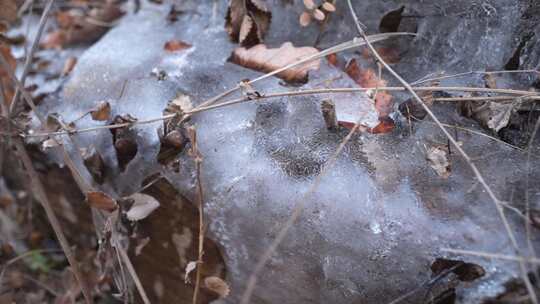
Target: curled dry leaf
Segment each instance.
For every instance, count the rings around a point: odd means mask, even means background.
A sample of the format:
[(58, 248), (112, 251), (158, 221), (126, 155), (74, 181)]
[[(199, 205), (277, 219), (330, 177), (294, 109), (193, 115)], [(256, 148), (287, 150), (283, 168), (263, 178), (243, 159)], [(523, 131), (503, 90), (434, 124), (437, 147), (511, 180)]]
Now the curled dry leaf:
[(449, 159), (448, 160), (446, 147), (442, 146), (434, 146), (427, 149), (427, 159), (430, 165), (435, 171), (438, 175), (444, 178), (448, 178), (451, 172)]
[(111, 112), (111, 107), (108, 101), (102, 101), (100, 102), (99, 102), (95, 109), (91, 110), (90, 113), (93, 120), (100, 121), (106, 121), (110, 118)]
[(169, 52), (173, 52), (178, 51), (189, 48), (193, 45), (180, 40), (169, 40), (171, 41), (167, 41), (164, 45), (164, 49)]
[(136, 221), (144, 219), (156, 209), (160, 206), (159, 202), (153, 197), (149, 195), (140, 193), (135, 193), (125, 198), (133, 201), (133, 203), (126, 215), (128, 219), (132, 221)]
[(228, 296), (230, 292), (230, 289), (228, 285), (224, 280), (220, 278), (215, 276), (210, 276), (212, 277), (206, 277), (204, 281), (204, 284), (206, 288), (214, 292), (219, 295), (220, 298), (224, 298)]
[(226, 18), (226, 22), (225, 27), (232, 40), (239, 43), (243, 46), (248, 47), (261, 43), (269, 27), (271, 19), (271, 15), (264, 0), (230, 0)]
[[(283, 67), (305, 57), (318, 53), (318, 50), (312, 47), (295, 47), (291, 42), (285, 42), (280, 48), (268, 49), (265, 45), (261, 44), (248, 49), (242, 47), (234, 50), (230, 60), (234, 63), (258, 71), (268, 73)], [(320, 65), (320, 60), (315, 60), (287, 70), (276, 75), (288, 82), (306, 82), (307, 80), (309, 71), (318, 69)]]
[(196, 269), (197, 265), (197, 262), (195, 261), (191, 261), (186, 265), (185, 272), (185, 277), (184, 275), (185, 282), (186, 284), (190, 283), (189, 274)]
[(117, 202), (109, 196), (103, 192), (99, 191), (91, 191), (86, 193), (86, 199), (90, 206), (97, 209), (110, 212), (116, 210), (117, 206)]

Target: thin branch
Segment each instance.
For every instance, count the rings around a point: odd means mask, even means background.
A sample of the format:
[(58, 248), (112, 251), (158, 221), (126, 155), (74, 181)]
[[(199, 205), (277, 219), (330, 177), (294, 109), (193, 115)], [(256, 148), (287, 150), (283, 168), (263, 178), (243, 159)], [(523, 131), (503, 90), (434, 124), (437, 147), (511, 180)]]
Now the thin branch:
[(469, 255), (481, 257), (491, 259), (497, 259), (514, 261), (531, 263), (532, 264), (540, 264), (540, 259), (536, 258), (526, 258), (519, 256), (506, 255), (502, 254), (484, 252), (467, 250), (456, 249), (448, 248), (441, 248), (440, 251), (445, 252), (462, 255)]
[[(364, 92), (375, 89), (373, 86), (368, 88), (341, 88), (319, 89), (314, 89), (269, 93), (256, 98), (243, 97), (227, 101), (217, 104), (212, 104), (217, 100), (233, 92), (230, 90), (210, 100), (191, 110), (185, 112), (186, 116), (190, 116), (197, 113), (247, 102), (255, 102), (259, 100), (289, 96), (295, 96), (321, 94), (334, 94), (347, 93)], [(84, 133), (107, 129), (114, 129), (146, 124), (172, 119), (177, 114), (169, 114), (163, 116), (132, 122), (99, 126), (66, 131), (38, 133), (32, 133), (20, 135), (24, 137), (43, 137)], [(520, 98), (531, 100), (540, 100), (540, 96), (536, 95), (531, 95), (535, 92), (514, 90), (465, 87), (413, 87), (418, 91), (455, 91), (478, 92), (487, 92), (519, 95), (515, 96), (502, 97), (505, 100)], [(379, 87), (378, 90), (395, 91), (402, 91), (407, 89), (404, 87)], [(469, 100), (468, 96), (454, 100)], [(495, 97), (487, 97), (482, 100), (489, 101)]]
[(197, 135), (194, 127), (190, 127), (188, 131), (190, 135), (190, 140), (192, 146), (191, 153), (196, 165), (196, 174), (197, 190), (198, 194), (197, 197), (197, 201), (199, 216), (199, 227), (198, 250), (198, 255), (196, 275), (196, 279), (192, 303), (197, 304), (202, 272), (201, 268), (203, 263), (204, 245), (204, 237), (205, 233), (204, 222), (203, 189), (202, 187), (201, 176), (201, 172), (202, 156), (198, 148), (197, 139)]
[(540, 71), (534, 70), (503, 70), (499, 71), (474, 71), (466, 72), (450, 75), (425, 79), (423, 78), (412, 83), (410, 84), (413, 85), (418, 85), (418, 84), (427, 82), (435, 80), (440, 80), (460, 77), (467, 76), (475, 74), (484, 75), (509, 74), (514, 73), (534, 73), (540, 75)]
[[(436, 123), (456, 149), (470, 166), (476, 177), (491, 198), (496, 208), (514, 249), (518, 255), (520, 251), (517, 241), (507, 220), (499, 200), (478, 169), (466, 152), (462, 148), (452, 136), (445, 128), (431, 110), (417, 94), (408, 82), (407, 82), (389, 66), (366, 38), (367, 37), (364, 31), (361, 27), (356, 14), (350, 0), (347, 1), (350, 11), (357, 27), (359, 33), (365, 41), (370, 51), (381, 64), (407, 89), (417, 102), (419, 102), (431, 118)], [(521, 274), (530, 295), (533, 303), (538, 304), (538, 301), (534, 290), (526, 272), (526, 268), (524, 263), (520, 261)]]
[[(37, 49), (41, 37), (47, 20), (49, 15), (50, 10), (54, 1), (55, 0), (49, 0), (46, 5), (44, 9), (39, 22), (38, 29), (31, 46), (30, 50), (27, 55), (26, 58), (21, 77), (22, 88), (24, 86), (34, 54)], [(20, 95), (19, 95), (21, 91), (19, 87), (17, 87), (14, 95), (10, 105), (10, 111), (9, 109), (10, 117), (13, 115), (15, 108), (16, 110), (16, 105)]]
[(144, 304), (149, 304), (151, 303), (147, 295), (137, 274), (126, 252), (120, 245), (121, 244), (116, 244), (115, 248), (119, 253), (122, 260), (134, 282), (137, 290), (142, 299)]
[[(536, 122), (528, 144), (527, 150), (526, 171), (525, 194), (525, 215), (527, 219), (531, 219), (530, 210), (530, 197), (529, 193), (530, 181), (531, 165), (532, 148), (535, 138), (540, 127), (540, 118), (539, 116)], [(535, 257), (537, 257), (536, 251), (532, 243), (532, 236), (531, 225), (530, 221), (526, 221), (525, 226), (527, 243), (529, 251)]]

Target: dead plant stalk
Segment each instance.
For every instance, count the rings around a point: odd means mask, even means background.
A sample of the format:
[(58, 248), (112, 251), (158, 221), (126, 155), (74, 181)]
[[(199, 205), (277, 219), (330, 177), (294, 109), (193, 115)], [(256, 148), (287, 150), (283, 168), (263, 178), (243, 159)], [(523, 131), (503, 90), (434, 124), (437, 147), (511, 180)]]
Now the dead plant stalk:
[(196, 131), (194, 127), (190, 127), (189, 130), (191, 143), (192, 147), (191, 151), (196, 167), (197, 198), (198, 211), (199, 215), (199, 227), (198, 250), (198, 256), (196, 272), (196, 278), (192, 303), (197, 304), (200, 287), (201, 278), (202, 272), (201, 267), (202, 269), (204, 250), (204, 237), (205, 233), (204, 222), (203, 190), (202, 186), (201, 177), (201, 172), (202, 156), (198, 148)]

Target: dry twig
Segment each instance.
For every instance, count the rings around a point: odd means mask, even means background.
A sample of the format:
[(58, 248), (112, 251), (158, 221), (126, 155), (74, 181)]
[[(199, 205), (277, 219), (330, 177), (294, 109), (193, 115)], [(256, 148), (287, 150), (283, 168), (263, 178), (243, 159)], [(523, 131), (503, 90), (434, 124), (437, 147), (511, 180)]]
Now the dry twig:
[(199, 227), (198, 250), (198, 256), (196, 274), (196, 278), (193, 297), (192, 303), (197, 304), (202, 272), (201, 271), (203, 261), (204, 249), (204, 237), (205, 233), (204, 224), (203, 191), (201, 179), (201, 172), (202, 156), (198, 148), (196, 131), (194, 127), (190, 127), (188, 130), (191, 143), (191, 153), (196, 165), (196, 170), (197, 194), (197, 201), (199, 216)]

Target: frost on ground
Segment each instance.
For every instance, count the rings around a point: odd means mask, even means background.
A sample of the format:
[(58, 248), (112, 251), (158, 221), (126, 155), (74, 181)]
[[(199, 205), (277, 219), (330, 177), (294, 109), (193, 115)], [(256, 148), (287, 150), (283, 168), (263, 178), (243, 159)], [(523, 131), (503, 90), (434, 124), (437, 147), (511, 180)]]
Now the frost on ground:
[[(478, 264), (485, 268), (485, 276), (457, 289), (459, 303), (472, 303), (504, 291), (503, 282), (520, 275), (516, 262), (453, 255), (443, 252), (442, 248), (466, 249), (513, 255), (506, 233), (494, 206), (462, 159), (452, 151), (450, 158), (452, 172), (448, 179), (440, 178), (425, 159), (430, 147), (447, 143), (443, 134), (430, 122), (415, 123), (412, 135), (406, 121), (402, 121), (391, 135), (355, 135), (315, 192), (306, 198), (306, 208), (259, 278), (253, 303), (384, 303), (414, 289), (432, 277), (430, 266), (438, 257), (448, 257)], [(327, 131), (320, 110), (320, 101), (329, 97), (339, 104), (360, 104), (366, 97), (360, 94), (337, 94), (277, 98), (246, 103), (195, 114), (191, 120), (197, 129), (199, 148), (203, 156), (202, 177), (209, 234), (220, 246), (225, 259), (231, 294), (221, 303), (238, 303), (254, 265), (275, 236), (295, 205), (304, 195), (348, 131)], [(39, 108), (44, 113), (58, 112), (67, 121), (72, 121), (104, 100), (111, 102), (112, 116), (128, 113), (140, 120), (161, 116), (164, 108), (179, 92), (191, 96), (194, 106), (234, 86), (243, 79), (252, 79), (261, 74), (227, 62), (234, 47), (224, 31), (222, 18), (225, 4), (219, 1), (217, 15), (209, 3), (203, 3), (194, 8), (197, 13), (181, 15), (175, 24), (166, 22), (166, 9), (147, 5), (138, 14), (129, 16), (81, 56), (71, 78), (64, 87), (58, 100), (48, 99)], [(136, 126), (138, 153), (123, 172), (118, 167), (110, 131), (103, 130), (75, 135), (79, 148), (93, 147), (103, 155), (107, 167), (114, 169), (108, 179), (110, 190), (124, 196), (135, 192), (149, 175), (160, 171), (187, 198), (195, 198), (195, 175), (190, 156), (184, 152), (180, 157), (180, 171), (175, 173), (160, 166), (156, 160), (159, 150), (158, 123)], [(456, 130), (456, 134), (500, 198), (522, 207), (525, 179), (526, 154), (486, 138)], [(344, 74), (323, 61), (320, 70), (310, 73), (310, 80), (302, 89), (321, 87), (332, 78), (331, 87), (352, 87), (356, 85)], [(314, 36), (307, 31), (298, 35), (286, 31), (285, 27), (270, 31), (269, 42), (276, 43), (291, 40), (297, 45), (311, 45)], [(479, 128), (448, 106), (438, 106), (436, 112), (444, 122)], [(523, 219), (508, 209), (506, 214), (524, 249), (526, 244)], [(280, 85), (280, 79), (272, 78), (253, 85), (261, 93), (294, 90)], [(193, 46), (170, 54), (162, 46), (171, 39), (179, 39)], [(326, 35), (322, 43), (328, 45), (350, 39), (354, 33), (349, 28), (338, 35)], [(448, 74), (462, 71), (459, 64), (444, 60), (438, 65), (447, 67)], [(77, 128), (91, 127), (99, 123), (87, 117), (77, 122)], [(352, 26), (347, 18), (334, 22), (337, 29)], [(88, 176), (80, 158), (69, 147), (81, 170)], [(488, 62), (501, 61), (494, 50)], [(540, 198), (530, 194), (532, 205), (537, 206)], [(531, 178), (531, 187), (538, 186), (536, 173)], [(425, 296), (423, 291), (411, 297), (419, 301)], [(285, 10), (279, 3), (274, 16)], [(535, 156), (530, 167), (540, 165)], [(420, 24), (419, 31), (425, 30), (426, 24)], [(283, 24), (295, 22), (285, 18)], [(485, 45), (481, 39), (474, 45)], [(165, 80), (155, 74), (166, 74)]]

